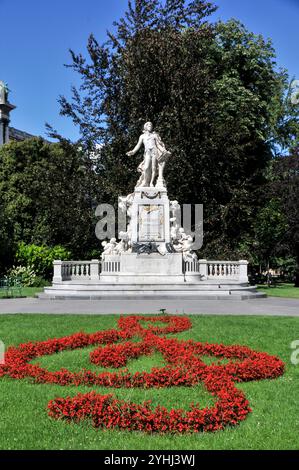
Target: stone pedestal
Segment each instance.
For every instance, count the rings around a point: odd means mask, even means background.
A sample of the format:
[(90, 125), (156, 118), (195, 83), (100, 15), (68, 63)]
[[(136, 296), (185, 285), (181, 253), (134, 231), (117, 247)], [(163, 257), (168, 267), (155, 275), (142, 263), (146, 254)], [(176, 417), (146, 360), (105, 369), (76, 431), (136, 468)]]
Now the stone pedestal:
[(249, 264), (247, 260), (240, 260), (239, 263), (239, 277), (241, 282), (248, 282), (248, 264)]
[[(247, 268), (248, 262), (244, 260), (236, 261), (214, 261), (187, 256), (185, 252), (176, 252), (172, 243), (170, 216), (173, 222), (173, 205), (169, 201), (166, 189), (162, 188), (136, 188), (130, 200), (129, 208), (130, 220), (128, 232), (124, 238), (128, 244), (110, 243), (110, 252), (103, 255), (101, 264), (99, 260), (83, 261), (54, 261), (53, 287), (47, 287), (44, 294), (40, 294), (40, 298), (67, 299), (65, 298), (106, 300), (110, 299), (133, 300), (158, 299), (202, 300), (213, 299), (231, 299), (240, 300), (264, 296), (257, 292), (255, 287), (248, 286)], [(119, 251), (118, 247), (124, 249)]]
[(57, 260), (53, 261), (53, 283), (60, 283), (63, 281), (62, 274), (62, 261), (60, 260)]
[(132, 244), (138, 244), (155, 243), (158, 247), (162, 244), (170, 243), (170, 214), (169, 201), (166, 188), (164, 187), (157, 188), (147, 187), (137, 187), (135, 190), (131, 210), (131, 224), (130, 222)]
[(170, 220), (170, 204), (166, 189), (163, 185), (159, 187), (136, 187), (130, 207), (130, 221), (129, 228), (130, 242), (131, 248), (127, 251), (122, 253), (116, 254), (115, 253), (104, 255), (103, 260), (102, 270), (100, 278), (105, 282), (127, 282), (133, 285), (138, 284), (160, 284), (172, 282), (184, 283), (184, 272), (183, 257), (182, 253), (176, 253), (171, 247)]
[(117, 256), (111, 255), (106, 256), (100, 277), (101, 281), (110, 283), (113, 282), (129, 283), (133, 285), (147, 284), (180, 283), (184, 282), (183, 265), (183, 261), (182, 254), (178, 253), (168, 253), (163, 256), (158, 253), (145, 254), (129, 253), (123, 253)]

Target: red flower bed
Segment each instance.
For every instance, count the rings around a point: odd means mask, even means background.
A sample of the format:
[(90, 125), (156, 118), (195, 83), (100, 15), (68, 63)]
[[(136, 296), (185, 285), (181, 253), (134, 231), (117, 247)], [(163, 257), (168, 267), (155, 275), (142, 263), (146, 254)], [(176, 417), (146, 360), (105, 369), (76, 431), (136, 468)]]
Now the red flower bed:
[(130, 359), (139, 357), (143, 355), (147, 355), (153, 351), (153, 347), (144, 341), (138, 344), (128, 342), (121, 344), (113, 345), (109, 345), (104, 348), (101, 347), (94, 350), (90, 355), (90, 361), (95, 364), (105, 367), (110, 367), (117, 368), (125, 366), (129, 358)]
[[(95, 427), (146, 431), (147, 432), (185, 432), (214, 431), (223, 429), (228, 425), (235, 425), (244, 419), (251, 410), (243, 392), (235, 387), (236, 382), (274, 378), (283, 374), (284, 364), (279, 358), (255, 351), (243, 346), (228, 346), (165, 338), (166, 334), (182, 332), (191, 328), (191, 322), (187, 317), (171, 316), (148, 317), (136, 316), (120, 317), (118, 330), (100, 331), (92, 334), (78, 333), (65, 337), (39, 342), (32, 342), (9, 348), (5, 355), (5, 364), (0, 366), (0, 376), (6, 376), (17, 379), (29, 378), (36, 383), (53, 383), (61, 385), (77, 385), (116, 387), (137, 387), (148, 388), (153, 387), (192, 386), (202, 382), (207, 390), (214, 396), (216, 401), (213, 407), (200, 409), (199, 405), (191, 405), (188, 410), (176, 409), (169, 410), (160, 406), (152, 409), (150, 401), (139, 404), (116, 399), (111, 395), (99, 395), (93, 391), (86, 394), (79, 394), (73, 398), (58, 398), (49, 402), (48, 407), (49, 414), (52, 418), (78, 421), (89, 417)], [(88, 370), (73, 373), (64, 368), (53, 373), (37, 365), (29, 364), (33, 359), (62, 351), (83, 348), (92, 345), (99, 345), (90, 355), (91, 362), (103, 367), (118, 368), (125, 366), (129, 359), (151, 354), (156, 351), (161, 353), (167, 366), (160, 368), (154, 368), (149, 372), (139, 372), (132, 374), (126, 369), (110, 372), (95, 373)], [(213, 356), (219, 359), (228, 359), (228, 363), (207, 365), (201, 360), (201, 356)], [(156, 321), (165, 323), (165, 327), (155, 326)], [(140, 338), (139, 342), (127, 341), (134, 337)]]

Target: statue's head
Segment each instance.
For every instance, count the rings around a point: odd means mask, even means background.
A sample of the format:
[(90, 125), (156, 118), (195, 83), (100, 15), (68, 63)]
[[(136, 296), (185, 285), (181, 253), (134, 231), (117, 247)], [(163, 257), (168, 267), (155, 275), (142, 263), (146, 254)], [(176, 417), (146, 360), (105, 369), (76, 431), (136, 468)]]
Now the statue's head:
[(144, 125), (144, 131), (149, 131), (150, 133), (153, 129), (153, 125), (152, 122), (146, 122)]

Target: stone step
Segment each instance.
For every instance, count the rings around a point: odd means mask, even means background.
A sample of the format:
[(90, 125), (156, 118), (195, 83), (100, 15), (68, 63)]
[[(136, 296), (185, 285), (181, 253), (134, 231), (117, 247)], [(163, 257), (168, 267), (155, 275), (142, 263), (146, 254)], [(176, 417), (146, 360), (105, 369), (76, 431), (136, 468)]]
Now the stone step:
[(193, 300), (241, 300), (267, 297), (266, 294), (260, 293), (256, 291), (246, 289), (237, 291), (227, 290), (221, 292), (217, 291), (166, 291), (159, 290), (151, 291), (138, 290), (132, 291), (122, 291), (118, 290), (110, 291), (84, 291), (58, 290), (52, 289), (38, 295), (39, 299), (56, 299), (65, 300), (69, 299), (86, 300), (138, 300), (142, 299), (147, 300), (178, 299), (182, 300), (186, 299)]

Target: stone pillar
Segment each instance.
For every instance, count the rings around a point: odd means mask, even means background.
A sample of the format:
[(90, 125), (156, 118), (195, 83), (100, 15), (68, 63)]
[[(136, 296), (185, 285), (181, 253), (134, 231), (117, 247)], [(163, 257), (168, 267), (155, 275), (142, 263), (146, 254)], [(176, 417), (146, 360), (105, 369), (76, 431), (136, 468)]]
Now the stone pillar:
[(53, 271), (54, 269), (53, 276), (53, 283), (60, 283), (63, 281), (62, 274), (62, 261), (60, 260), (54, 260), (53, 263)]
[(248, 282), (248, 264), (249, 264), (247, 260), (240, 260), (239, 263), (239, 281), (242, 282)]
[(200, 259), (202, 260), (198, 260), (199, 266), (199, 273), (202, 279), (207, 279), (208, 275), (208, 263), (206, 259)]
[(99, 280), (99, 267), (100, 261), (96, 259), (92, 259), (90, 263), (90, 279), (93, 280)]

